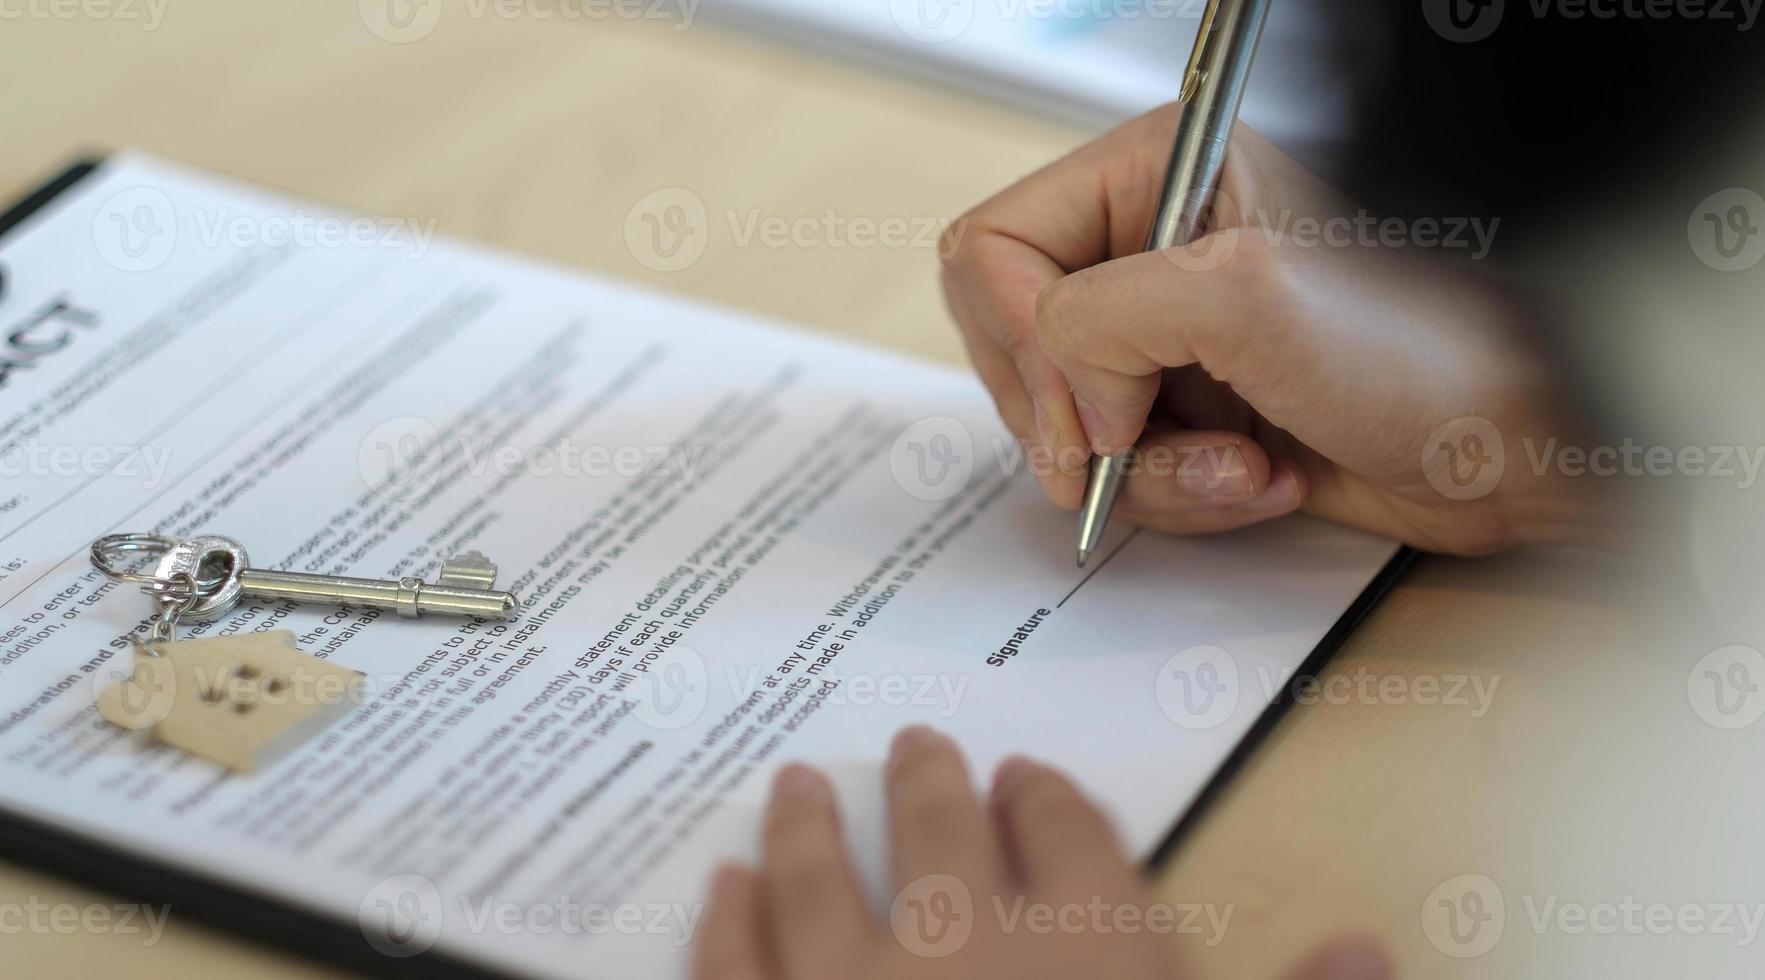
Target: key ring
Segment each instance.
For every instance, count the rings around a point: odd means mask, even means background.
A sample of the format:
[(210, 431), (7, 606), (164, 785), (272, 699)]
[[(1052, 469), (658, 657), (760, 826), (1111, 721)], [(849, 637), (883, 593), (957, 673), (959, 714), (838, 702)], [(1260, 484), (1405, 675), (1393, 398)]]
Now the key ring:
[(156, 559), (176, 546), (178, 540), (168, 537), (142, 533), (107, 534), (95, 541), (91, 548), (91, 561), (100, 572), (114, 580), (150, 587), (160, 581), (154, 574), (126, 570), (115, 564), (118, 560), (133, 553)]
[[(143, 533), (110, 534), (95, 541), (91, 549), (91, 562), (102, 573), (115, 581), (138, 584), (158, 608), (145, 637), (135, 640), (148, 654), (158, 656), (155, 645), (175, 641), (178, 620), (185, 615), (207, 616), (228, 610), (238, 601), (240, 572), (248, 558), (237, 543), (225, 538), (203, 537), (183, 540)], [(136, 555), (158, 560), (151, 573), (128, 570), (119, 563), (126, 557)], [(223, 571), (207, 568), (205, 559), (219, 557)]]
[[(143, 590), (150, 593), (159, 609), (144, 639), (135, 638), (136, 645), (152, 656), (160, 656), (154, 645), (175, 642), (177, 621), (201, 600), (201, 595), (196, 578), (187, 572), (174, 574), (169, 580), (156, 579)], [(182, 595), (177, 595), (174, 590), (182, 591)]]
[[(205, 619), (223, 614), (235, 606), (241, 595), (241, 573), (250, 562), (245, 550), (233, 539), (210, 535), (179, 539), (143, 533), (110, 534), (93, 542), (90, 558), (97, 569), (114, 580), (138, 584), (158, 602), (174, 584), (187, 578), (194, 582), (194, 597), (190, 599), (179, 614)], [(119, 565), (119, 559), (132, 553), (158, 559), (151, 573), (129, 571)]]

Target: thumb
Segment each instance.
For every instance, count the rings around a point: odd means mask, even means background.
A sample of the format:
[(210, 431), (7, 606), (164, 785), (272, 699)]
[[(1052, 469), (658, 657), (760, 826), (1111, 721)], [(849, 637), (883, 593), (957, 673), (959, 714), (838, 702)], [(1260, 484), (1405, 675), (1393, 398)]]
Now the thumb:
[(1271, 262), (1270, 248), (1259, 234), (1231, 227), (1205, 236), (1189, 246), (1124, 257), (1071, 274), (1045, 287), (1037, 301), (1038, 345), (1071, 385), (1080, 421), (1093, 452), (1112, 455), (1130, 448), (1139, 437), (1157, 397), (1163, 369), (1197, 364), (1221, 382), (1231, 354), (1251, 343), (1281, 319), (1258, 311)]

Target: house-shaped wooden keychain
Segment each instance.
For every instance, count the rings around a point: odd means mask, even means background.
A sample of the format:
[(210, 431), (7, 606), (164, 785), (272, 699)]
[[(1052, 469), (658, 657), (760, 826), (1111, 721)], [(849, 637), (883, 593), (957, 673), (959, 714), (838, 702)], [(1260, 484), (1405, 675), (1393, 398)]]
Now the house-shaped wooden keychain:
[(106, 688), (98, 697), (99, 711), (108, 721), (244, 774), (265, 767), (354, 709), (362, 700), (364, 675), (298, 651), (290, 630), (135, 646), (135, 672), (130, 679)]

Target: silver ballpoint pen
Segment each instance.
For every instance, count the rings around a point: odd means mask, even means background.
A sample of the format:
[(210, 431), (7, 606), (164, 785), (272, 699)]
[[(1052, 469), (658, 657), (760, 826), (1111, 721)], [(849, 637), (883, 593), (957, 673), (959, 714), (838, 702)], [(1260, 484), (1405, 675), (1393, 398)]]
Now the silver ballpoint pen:
[[(1146, 252), (1190, 244), (1205, 229), (1226, 151), (1271, 0), (1208, 0), (1178, 98), (1186, 104), (1175, 139), (1160, 200), (1145, 248)], [(1082, 568), (1099, 546), (1134, 451), (1130, 449), (1116, 455), (1094, 457), (1080, 516), (1077, 563)]]

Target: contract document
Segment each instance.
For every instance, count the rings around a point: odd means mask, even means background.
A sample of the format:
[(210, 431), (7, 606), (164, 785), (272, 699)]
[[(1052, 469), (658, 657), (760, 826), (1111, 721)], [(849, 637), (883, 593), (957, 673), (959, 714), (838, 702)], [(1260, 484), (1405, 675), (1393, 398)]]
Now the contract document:
[[(419, 234), (422, 230), (263, 192), (140, 155), (117, 154), (0, 237), (0, 468), (0, 815), (88, 842), (93, 853), (279, 910), (394, 960), (416, 955), (484, 973), (560, 978), (682, 975), (708, 874), (720, 859), (753, 859), (768, 777), (785, 761), (808, 761), (834, 777), (866, 884), (886, 905), (880, 769), (891, 735), (921, 722), (954, 736), (982, 779), (1003, 756), (1023, 752), (1066, 770), (1113, 815), (1129, 848), (1143, 857), (1160, 843), (1289, 678), (1394, 556), (1390, 541), (1299, 517), (1230, 536), (1177, 539), (1118, 525), (1089, 569), (1074, 568), (1074, 517), (1047, 504), (980, 385), (967, 372)], [(86, 554), (94, 538), (119, 531), (234, 537), (258, 567), (370, 577), (433, 576), (443, 559), (477, 549), (522, 602), (511, 620), (407, 619), (370, 609), (246, 600), (218, 620), (182, 624), (185, 639), (290, 629), (302, 651), (363, 673), (361, 706), (268, 768), (242, 776), (105, 723), (93, 701), (132, 668), (128, 637), (153, 611), (140, 589), (99, 575)]]

